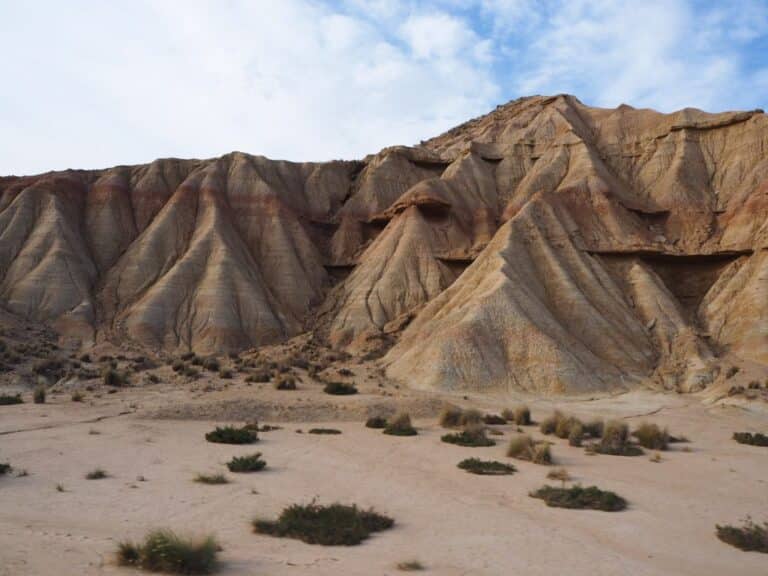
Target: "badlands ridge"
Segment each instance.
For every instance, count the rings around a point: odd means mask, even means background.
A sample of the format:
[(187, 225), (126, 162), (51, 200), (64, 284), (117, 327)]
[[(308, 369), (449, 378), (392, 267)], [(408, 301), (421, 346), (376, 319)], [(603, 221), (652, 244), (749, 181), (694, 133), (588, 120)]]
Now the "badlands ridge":
[(669, 115), (622, 105), (616, 109), (592, 108), (567, 95), (518, 99), (415, 147), (392, 147), (359, 161), (293, 163), (235, 152), (212, 160), (161, 159), (147, 165), (0, 178), (0, 305), (15, 315), (52, 325), (63, 337), (86, 348), (105, 342), (204, 354), (235, 351), (281, 342), (310, 331), (314, 341), (382, 362), (389, 376), (423, 388), (570, 393), (623, 389), (640, 383), (683, 392), (702, 390), (718, 382), (732, 364), (768, 374), (768, 118), (762, 111), (710, 114), (689, 108)]

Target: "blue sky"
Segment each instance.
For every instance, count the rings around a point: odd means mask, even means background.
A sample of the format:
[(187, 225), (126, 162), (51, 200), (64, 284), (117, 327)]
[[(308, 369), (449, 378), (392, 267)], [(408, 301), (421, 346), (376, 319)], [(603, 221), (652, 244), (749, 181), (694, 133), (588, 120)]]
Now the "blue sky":
[(695, 0), (593, 1), (573, 0), (326, 0), (133, 0), (129, 2), (0, 0), (0, 175), (36, 173), (52, 169), (93, 168), (150, 161), (158, 157), (212, 157), (234, 150), (293, 160), (358, 158), (392, 144), (414, 144), (518, 96), (569, 92), (591, 105), (612, 107), (622, 103), (668, 111), (690, 106), (711, 110), (765, 108), (768, 100), (768, 0), (712, 1)]

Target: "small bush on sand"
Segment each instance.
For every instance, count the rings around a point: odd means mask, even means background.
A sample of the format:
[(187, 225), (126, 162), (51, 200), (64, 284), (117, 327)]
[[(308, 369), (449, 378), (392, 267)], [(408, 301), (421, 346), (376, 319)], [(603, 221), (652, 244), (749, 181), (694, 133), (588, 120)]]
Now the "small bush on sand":
[(323, 390), (326, 394), (335, 395), (351, 395), (357, 393), (357, 388), (353, 384), (349, 384), (341, 382), (328, 382), (325, 386)]
[(42, 385), (38, 385), (34, 390), (33, 395), (33, 400), (35, 404), (43, 404), (46, 402), (47, 394), (46, 388)]
[(532, 425), (532, 422), (530, 410), (527, 405), (519, 405), (514, 409), (513, 416), (513, 422), (519, 426), (525, 426)]
[(326, 435), (335, 435), (342, 434), (341, 430), (329, 428), (313, 428), (307, 431), (309, 434)]
[(0, 476), (10, 473), (13, 469), (11, 465), (8, 463), (0, 463)]
[(623, 498), (612, 492), (601, 490), (594, 486), (584, 488), (580, 486), (574, 486), (570, 488), (561, 488), (545, 486), (535, 491), (530, 493), (530, 497), (543, 499), (548, 506), (575, 509), (589, 509), (605, 511), (619, 511), (625, 509), (627, 504)]
[(397, 564), (397, 569), (400, 571), (419, 571), (426, 570), (422, 563), (416, 560), (401, 562)]
[(507, 456), (532, 462), (538, 464), (548, 465), (552, 463), (552, 458), (549, 444), (545, 442), (539, 442), (535, 443), (528, 435), (522, 434), (512, 438), (507, 450)]
[(768, 553), (768, 522), (764, 522), (762, 526), (754, 523), (750, 518), (747, 518), (742, 526), (716, 525), (717, 536), (720, 540), (744, 551), (755, 551), (764, 553)]
[(666, 429), (661, 429), (657, 424), (642, 422), (632, 434), (637, 440), (639, 444), (645, 448), (653, 450), (668, 450), (669, 435)]
[(603, 436), (604, 423), (601, 419), (594, 419), (588, 422), (583, 423), (583, 431), (584, 435), (593, 438), (599, 438)]
[(559, 422), (565, 418), (565, 416), (562, 412), (555, 410), (553, 414), (541, 421), (540, 425), (540, 429), (541, 433), (547, 435), (554, 434), (557, 428)]
[(393, 519), (370, 510), (362, 510), (354, 505), (350, 506), (337, 503), (325, 506), (312, 503), (305, 505), (293, 505), (284, 509), (276, 521), (257, 519), (253, 520), (253, 529), (257, 533), (280, 537), (295, 538), (309, 544), (332, 545), (356, 545), (368, 538), (370, 534), (391, 528), (394, 523)]
[(572, 424), (569, 429), (568, 441), (570, 446), (580, 447), (582, 444), (584, 434), (583, 431), (583, 424), (578, 420)]
[(567, 416), (558, 421), (555, 430), (555, 435), (559, 438), (566, 439), (570, 437), (571, 430), (577, 427), (583, 431), (583, 424), (579, 419), (571, 416)]
[(453, 406), (447, 406), (442, 411), (439, 417), (439, 425), (445, 428), (455, 428), (460, 426), (462, 411), (460, 408)]
[(10, 395), (2, 394), (4, 395), (0, 395), (0, 405), (7, 405), (22, 404), (23, 400), (20, 394)]
[(467, 472), (479, 475), (512, 475), (516, 470), (514, 466), (501, 462), (495, 461), (486, 461), (475, 458), (470, 458), (461, 461), (457, 466)]
[(733, 433), (733, 439), (738, 443), (751, 445), (764, 447), (768, 446), (768, 436), (761, 433), (739, 432)]
[(85, 479), (92, 480), (103, 479), (108, 477), (108, 473), (104, 470), (100, 468), (96, 468), (86, 474)]
[(223, 427), (217, 427), (213, 431), (206, 433), (205, 437), (207, 441), (215, 443), (234, 444), (250, 444), (258, 441), (258, 434), (256, 430), (251, 427), (246, 426), (239, 428), (228, 426)]
[(572, 480), (572, 478), (566, 469), (561, 467), (550, 471), (547, 475), (547, 479), (560, 481), (562, 484), (563, 489), (566, 483)]
[(218, 372), (221, 368), (219, 360), (214, 357), (204, 359), (202, 364), (203, 368), (209, 371), (214, 372)]
[(495, 441), (487, 437), (485, 430), (482, 426), (476, 425), (470, 425), (460, 432), (445, 434), (440, 439), (444, 442), (469, 447), (483, 447), (495, 445)]
[(219, 378), (224, 379), (232, 379), (234, 375), (232, 370), (230, 369), (223, 369), (219, 370)]
[(465, 427), (474, 426), (478, 426), (482, 424), (483, 418), (483, 414), (479, 410), (473, 409), (467, 409), (462, 412), (460, 419), (460, 426)]
[(83, 402), (84, 400), (84, 395), (81, 391), (76, 391), (71, 394), (71, 401), (76, 402)]
[(230, 483), (227, 477), (220, 473), (216, 473), (214, 474), (198, 474), (194, 479), (194, 481), (199, 483), (211, 485), (218, 485)]
[(413, 436), (417, 435), (417, 431), (412, 425), (410, 417), (408, 413), (399, 413), (389, 420), (383, 430), (384, 434), (399, 436)]
[(629, 442), (629, 431), (628, 427), (625, 423), (617, 421), (611, 421), (605, 424), (601, 440), (593, 447), (594, 451), (600, 454), (627, 456), (637, 456), (642, 454), (643, 450)]
[(382, 429), (386, 427), (387, 423), (387, 419), (382, 416), (374, 416), (367, 419), (365, 425), (366, 427), (376, 429)]
[(270, 381), (271, 377), (270, 373), (265, 370), (257, 370), (250, 374), (246, 378), (246, 382), (251, 383), (265, 383)]
[(260, 453), (255, 453), (250, 455), (233, 457), (227, 464), (229, 471), (239, 473), (254, 472), (263, 470), (266, 466), (266, 462), (261, 458), (262, 454)]
[(508, 421), (500, 415), (488, 414), (482, 417), (482, 422), (486, 425), (505, 425)]
[(149, 533), (142, 543), (122, 542), (118, 544), (117, 557), (117, 564), (124, 566), (131, 566), (154, 572), (191, 575), (196, 574), (209, 574), (215, 571), (217, 555), (220, 547), (213, 537), (209, 536), (202, 539), (196, 540), (181, 537), (169, 530), (156, 530)]
[(282, 375), (277, 378), (275, 385), (276, 390), (296, 390), (296, 383), (295, 379), (291, 376), (286, 375)]

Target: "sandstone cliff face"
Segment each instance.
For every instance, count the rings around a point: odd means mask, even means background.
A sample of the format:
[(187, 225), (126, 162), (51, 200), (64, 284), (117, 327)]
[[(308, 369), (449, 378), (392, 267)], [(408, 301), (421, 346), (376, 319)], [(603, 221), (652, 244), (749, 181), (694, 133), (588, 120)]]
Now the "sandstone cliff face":
[(148, 346), (208, 353), (271, 344), (309, 330), (335, 347), (361, 352), (390, 350), (382, 360), (391, 376), (422, 387), (569, 392), (610, 389), (649, 380), (667, 388), (690, 392), (709, 385), (724, 355), (768, 366), (768, 118), (760, 111), (714, 114), (688, 109), (670, 115), (623, 106), (614, 110), (589, 108), (570, 96), (521, 98), (413, 148), (392, 147), (358, 162), (290, 163), (237, 153), (211, 160), (161, 160), (142, 166), (0, 178), (0, 303), (11, 312), (55, 326), (63, 335), (88, 345), (104, 340), (131, 341)]

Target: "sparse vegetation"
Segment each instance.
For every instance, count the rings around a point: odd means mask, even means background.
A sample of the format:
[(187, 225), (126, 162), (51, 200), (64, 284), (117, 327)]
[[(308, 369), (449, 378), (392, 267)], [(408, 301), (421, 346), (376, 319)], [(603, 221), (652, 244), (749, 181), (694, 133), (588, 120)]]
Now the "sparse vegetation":
[(557, 428), (558, 423), (566, 417), (559, 411), (554, 411), (553, 414), (542, 420), (539, 427), (541, 433), (547, 435), (554, 434)]
[(230, 483), (229, 482), (228, 478), (224, 475), (220, 473), (213, 474), (198, 474), (194, 479), (194, 481), (199, 483), (211, 485), (218, 485)]
[(628, 427), (625, 423), (617, 421), (610, 421), (604, 425), (602, 437), (598, 443), (592, 446), (593, 451), (600, 454), (624, 456), (637, 456), (643, 454), (643, 450), (629, 442), (629, 431)]
[(376, 429), (382, 429), (386, 427), (387, 423), (387, 419), (382, 416), (374, 416), (367, 419), (365, 425), (366, 427)]
[(462, 411), (460, 408), (452, 406), (448, 406), (443, 409), (439, 417), (439, 425), (445, 428), (455, 428), (459, 426), (461, 421)]
[(584, 488), (580, 486), (575, 486), (568, 488), (560, 488), (549, 486), (545, 486), (535, 491), (530, 493), (530, 497), (543, 499), (548, 506), (573, 509), (589, 509), (605, 511), (619, 511), (625, 509), (627, 504), (625, 500), (613, 492), (601, 490), (595, 486)]
[(91, 480), (103, 479), (108, 477), (108, 473), (101, 468), (95, 468), (95, 469), (87, 473), (85, 477), (86, 479)]
[(222, 368), (219, 372), (219, 378), (224, 379), (232, 379), (233, 377), (233, 371), (230, 369), (224, 369)]
[(594, 419), (590, 421), (582, 424), (583, 431), (584, 435), (593, 438), (601, 438), (603, 434), (604, 426), (603, 420), (598, 419)]
[(716, 528), (717, 537), (722, 541), (744, 551), (755, 551), (764, 553), (768, 553), (768, 521), (760, 525), (755, 523), (748, 517), (740, 527), (728, 525), (717, 525)]
[(13, 470), (12, 466), (8, 463), (0, 463), (0, 476), (7, 474), (8, 474)]
[(501, 416), (492, 414), (487, 414), (482, 417), (482, 422), (486, 425), (505, 425), (507, 422), (507, 420)]
[(444, 442), (469, 447), (485, 447), (495, 445), (495, 441), (487, 437), (485, 430), (482, 426), (476, 425), (470, 425), (460, 432), (444, 434), (440, 439)]
[(307, 431), (309, 434), (326, 435), (335, 435), (342, 434), (341, 430), (329, 428), (313, 428)]
[(47, 394), (46, 388), (42, 385), (38, 385), (34, 390), (33, 395), (33, 402), (36, 404), (43, 404), (46, 402)]
[(218, 372), (221, 368), (219, 360), (214, 357), (206, 358), (202, 363), (203, 368), (209, 371), (214, 372)]
[(657, 425), (652, 423), (642, 422), (632, 434), (637, 440), (639, 444), (645, 448), (653, 450), (668, 450), (669, 436), (667, 429), (662, 429)]
[(461, 461), (457, 466), (461, 469), (473, 474), (482, 475), (510, 475), (516, 472), (516, 468), (512, 465), (496, 461), (486, 461), (475, 458), (470, 458)]
[(312, 503), (305, 505), (293, 505), (284, 509), (276, 521), (257, 519), (253, 520), (253, 528), (256, 533), (298, 539), (309, 544), (332, 545), (356, 545), (368, 538), (370, 534), (391, 528), (394, 523), (393, 519), (370, 510), (361, 510), (355, 505), (350, 506), (337, 503), (325, 506)]
[(583, 424), (578, 420), (577, 420), (571, 424), (569, 428), (568, 441), (570, 446), (579, 447), (582, 445), (583, 437), (584, 436), (583, 429)]
[(0, 396), (0, 405), (9, 405), (22, 404), (23, 400), (20, 394), (10, 395), (4, 394)]
[(425, 569), (423, 565), (420, 561), (414, 560), (409, 561), (401, 562), (397, 564), (397, 569), (401, 571), (421, 571)]
[(213, 572), (216, 568), (217, 555), (220, 547), (214, 538), (210, 536), (197, 540), (181, 537), (169, 530), (156, 530), (149, 533), (141, 544), (137, 544), (130, 542), (122, 542), (118, 544), (117, 557), (118, 564), (124, 566), (132, 566), (149, 571), (179, 574), (208, 574)]
[(265, 383), (270, 381), (271, 377), (270, 373), (265, 370), (257, 370), (249, 374), (246, 378), (246, 383)]
[(522, 460), (530, 461), (537, 464), (548, 465), (553, 461), (550, 449), (549, 444), (545, 442), (534, 442), (532, 438), (524, 433), (511, 439), (510, 443), (507, 450), (507, 456)]
[(275, 387), (278, 390), (296, 390), (296, 384), (295, 380), (292, 376), (282, 375), (276, 380)]
[(107, 368), (103, 373), (103, 383), (105, 386), (116, 387), (122, 387), (128, 384), (128, 378), (124, 373), (117, 370), (113, 368)]
[(349, 395), (356, 394), (358, 391), (356, 387), (352, 384), (348, 384), (346, 383), (333, 381), (326, 384), (323, 390), (326, 394), (335, 395)]
[(547, 478), (551, 480), (557, 480), (561, 482), (564, 488), (566, 483), (571, 481), (572, 477), (565, 468), (560, 467), (550, 471), (547, 475)]
[(81, 391), (76, 391), (71, 394), (71, 401), (76, 402), (83, 402), (84, 400), (84, 395)]
[(263, 470), (266, 466), (266, 462), (261, 458), (262, 454), (260, 453), (255, 453), (250, 455), (233, 457), (227, 464), (227, 466), (230, 472), (241, 473), (254, 472)]
[(513, 410), (512, 414), (512, 418), (506, 418), (512, 421), (519, 426), (527, 426), (533, 424), (531, 417), (530, 409), (525, 405), (519, 405)]
[(764, 447), (768, 447), (768, 435), (760, 433), (740, 432), (733, 433), (733, 439), (738, 443)]
[(399, 413), (389, 420), (383, 430), (384, 434), (399, 436), (412, 436), (417, 435), (417, 430), (412, 425), (409, 414), (405, 413)]
[(207, 441), (214, 443), (235, 444), (250, 444), (258, 441), (258, 434), (257, 430), (249, 426), (238, 428), (231, 426), (217, 427), (213, 431), (206, 433), (205, 437)]

